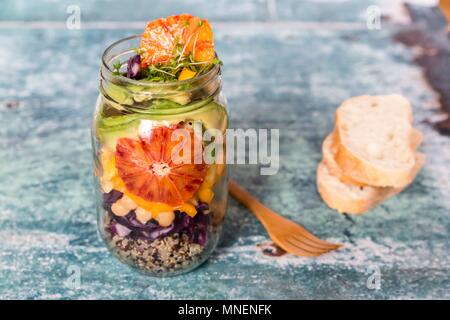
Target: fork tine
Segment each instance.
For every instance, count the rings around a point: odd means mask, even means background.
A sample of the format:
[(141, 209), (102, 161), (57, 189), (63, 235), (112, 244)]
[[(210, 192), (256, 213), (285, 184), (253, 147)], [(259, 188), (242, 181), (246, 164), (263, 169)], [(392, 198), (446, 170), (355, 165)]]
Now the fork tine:
[(316, 243), (319, 243), (326, 246), (332, 245), (331, 246), (341, 247), (343, 245), (341, 244), (337, 244), (328, 242), (320, 239), (314, 235), (305, 228), (302, 226), (298, 224), (295, 225), (298, 227), (298, 230), (294, 230), (296, 234), (300, 233), (303, 237), (308, 239)]
[(304, 236), (302, 235), (304, 234), (292, 234), (292, 238), (293, 238), (298, 241), (302, 242), (318, 249), (336, 249), (340, 247), (340, 245), (331, 243), (328, 243), (324, 241), (318, 242), (319, 241), (314, 241)]
[(339, 248), (342, 244), (335, 244), (324, 241), (311, 234), (306, 228), (282, 216), (265, 206), (254, 197), (241, 187), (234, 181), (234, 180), (230, 180), (229, 185), (230, 194), (237, 200), (246, 206), (260, 221), (268, 232), (273, 241), (287, 252), (301, 256), (317, 256), (335, 249)]
[(292, 236), (286, 239), (286, 240), (290, 242), (292, 244), (306, 249), (307, 247), (310, 251), (324, 253), (325, 253), (333, 250), (337, 248), (333, 246), (327, 246), (317, 247), (310, 244), (305, 239), (300, 239), (297, 237)]
[(283, 249), (292, 254), (300, 256), (303, 256), (316, 257), (326, 252), (321, 252), (313, 250), (308, 250), (303, 247), (299, 247), (299, 246), (293, 243), (288, 239), (286, 239), (283, 243)]

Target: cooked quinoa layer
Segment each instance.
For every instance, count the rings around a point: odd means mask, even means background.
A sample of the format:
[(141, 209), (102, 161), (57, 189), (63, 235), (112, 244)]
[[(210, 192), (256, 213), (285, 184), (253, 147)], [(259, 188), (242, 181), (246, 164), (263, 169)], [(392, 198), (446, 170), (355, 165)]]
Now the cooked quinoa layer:
[(120, 237), (116, 235), (112, 238), (110, 244), (120, 259), (130, 262), (140, 269), (152, 273), (169, 272), (188, 268), (200, 259), (204, 247), (198, 244), (191, 242), (189, 238), (186, 234), (181, 234), (177, 233), (157, 240), (151, 241), (143, 239), (134, 239), (127, 237)]

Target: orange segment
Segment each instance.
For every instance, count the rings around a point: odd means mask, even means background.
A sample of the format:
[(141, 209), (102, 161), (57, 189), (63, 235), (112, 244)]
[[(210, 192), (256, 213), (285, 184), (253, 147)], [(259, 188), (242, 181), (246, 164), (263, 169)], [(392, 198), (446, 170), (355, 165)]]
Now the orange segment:
[(162, 126), (153, 128), (147, 137), (141, 136), (139, 140), (124, 138), (119, 139), (116, 146), (115, 164), (118, 172), (119, 177), (123, 180), (126, 190), (132, 194), (150, 202), (158, 202), (167, 204), (173, 206), (180, 205), (190, 199), (199, 188), (203, 181), (206, 174), (207, 167), (204, 163), (198, 164), (194, 164), (194, 134), (192, 129), (184, 128), (189, 132), (191, 143), (191, 152), (189, 161), (185, 164), (175, 164), (172, 160), (172, 153), (177, 146), (184, 141), (182, 137), (178, 140), (172, 141), (172, 135), (175, 130), (180, 128), (174, 124), (172, 126)]
[(191, 70), (187, 68), (183, 68), (183, 69), (180, 74), (178, 78), (180, 81), (192, 78), (196, 75), (196, 72), (192, 71)]
[(214, 49), (214, 42), (212, 29), (207, 19), (203, 19), (187, 14), (182, 14), (154, 20), (148, 23), (143, 34), (139, 51), (141, 56), (141, 66), (144, 68), (154, 64), (160, 63), (164, 64), (169, 62), (174, 55), (175, 49), (179, 46), (182, 50), (183, 57), (192, 53), (195, 61), (202, 62), (213, 60), (215, 54)]
[(185, 203), (180, 206), (176, 207), (175, 209), (185, 213), (191, 217), (193, 217), (197, 214), (197, 210), (196, 209), (193, 205), (188, 203)]
[(170, 206), (164, 203), (156, 202), (149, 202), (139, 197), (132, 194), (126, 190), (124, 190), (124, 194), (128, 196), (130, 198), (141, 208), (152, 213), (152, 216), (157, 216), (160, 212), (173, 210), (174, 209)]
[(141, 66), (148, 66), (157, 63), (166, 63), (171, 59), (174, 46), (174, 37), (172, 32), (164, 19), (158, 19), (147, 24), (143, 34), (140, 48), (141, 60)]
[(212, 200), (214, 196), (214, 194), (212, 190), (208, 188), (201, 188), (198, 193), (199, 199), (203, 202), (205, 202), (209, 204)]
[(197, 41), (196, 41), (195, 45), (192, 50), (193, 54), (194, 60), (200, 62), (204, 62), (213, 60), (215, 55), (213, 35), (212, 29), (208, 21), (209, 20), (204, 19), (201, 26), (198, 31)]
[(116, 174), (115, 161), (114, 154), (111, 152), (105, 149), (103, 149), (100, 156), (100, 161), (102, 168), (103, 173), (103, 177), (107, 179), (112, 179)]

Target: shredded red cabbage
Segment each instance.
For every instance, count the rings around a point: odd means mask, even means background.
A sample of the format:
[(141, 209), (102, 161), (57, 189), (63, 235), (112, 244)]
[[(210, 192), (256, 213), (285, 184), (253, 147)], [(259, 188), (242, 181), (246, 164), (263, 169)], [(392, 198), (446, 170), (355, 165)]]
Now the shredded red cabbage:
[(137, 79), (139, 76), (141, 68), (140, 64), (141, 62), (140, 55), (133, 55), (129, 60), (127, 64), (127, 77), (133, 79)]
[(111, 205), (118, 200), (123, 196), (123, 193), (119, 191), (113, 189), (108, 193), (104, 193), (103, 196), (103, 203), (102, 205), (104, 209), (111, 213)]
[(175, 211), (175, 218), (172, 224), (167, 227), (162, 227), (153, 219), (144, 224), (138, 221), (134, 210), (129, 212), (126, 216), (121, 217), (114, 215), (111, 211), (111, 205), (116, 201), (122, 197), (122, 193), (114, 190), (109, 193), (102, 196), (104, 200), (103, 205), (104, 209), (110, 213), (111, 221), (106, 229), (113, 234), (121, 237), (128, 236), (137, 239), (144, 239), (152, 241), (158, 239), (164, 238), (166, 236), (177, 233), (184, 233), (195, 243), (204, 246), (207, 241), (207, 230), (209, 215), (203, 213), (210, 208), (207, 203), (200, 203), (196, 206), (197, 214), (192, 218), (183, 212)]
[(123, 225), (120, 224), (115, 221), (113, 221), (109, 224), (108, 228), (110, 232), (117, 235), (121, 237), (124, 237), (130, 234), (132, 230)]

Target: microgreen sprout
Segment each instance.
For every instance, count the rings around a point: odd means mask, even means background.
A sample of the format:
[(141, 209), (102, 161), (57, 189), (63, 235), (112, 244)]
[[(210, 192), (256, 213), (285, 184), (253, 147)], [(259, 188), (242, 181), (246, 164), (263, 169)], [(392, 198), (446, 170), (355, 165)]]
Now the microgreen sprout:
[(120, 75), (120, 70), (122, 66), (122, 64), (119, 60), (115, 60), (117, 61), (113, 64), (113, 74), (116, 75)]

